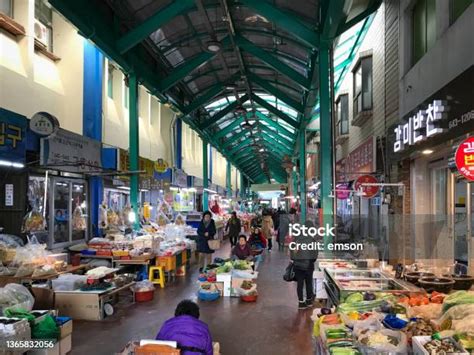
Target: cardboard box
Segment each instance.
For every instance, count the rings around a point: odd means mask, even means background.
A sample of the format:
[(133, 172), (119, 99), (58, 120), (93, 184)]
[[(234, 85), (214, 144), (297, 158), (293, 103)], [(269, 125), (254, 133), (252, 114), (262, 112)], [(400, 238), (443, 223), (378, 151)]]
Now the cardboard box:
[(56, 292), (55, 297), (55, 308), (58, 309), (60, 316), (68, 316), (74, 319), (85, 320), (102, 320), (102, 310), (100, 306), (100, 302), (99, 295), (92, 293)]
[(73, 328), (73, 322), (74, 321), (70, 320), (66, 322), (59, 327), (60, 329), (60, 339), (62, 339), (72, 334)]
[(48, 288), (44, 288), (32, 287), (31, 290), (35, 299), (34, 305), (33, 308), (35, 310), (40, 310), (53, 309), (54, 307), (54, 291)]
[(69, 353), (71, 351), (72, 347), (72, 336), (70, 333), (69, 335), (59, 341), (59, 354), (61, 355), (65, 355)]
[(231, 295), (231, 291), (232, 287), (231, 282), (232, 278), (230, 273), (227, 273), (223, 274), (217, 274), (216, 277), (216, 281), (222, 283), (223, 283), (223, 291), (222, 295), (225, 297), (230, 297)]

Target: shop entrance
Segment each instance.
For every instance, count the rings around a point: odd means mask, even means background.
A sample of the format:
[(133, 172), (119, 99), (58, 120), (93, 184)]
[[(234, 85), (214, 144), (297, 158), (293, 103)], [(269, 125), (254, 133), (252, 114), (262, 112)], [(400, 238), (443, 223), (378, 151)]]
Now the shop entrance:
[(468, 264), (473, 257), (472, 244), (474, 216), (474, 201), (473, 197), (474, 191), (474, 182), (470, 182), (463, 177), (456, 173), (452, 173), (452, 194), (453, 198), (452, 205), (452, 218), (454, 238), (454, 256), (455, 260), (461, 263)]

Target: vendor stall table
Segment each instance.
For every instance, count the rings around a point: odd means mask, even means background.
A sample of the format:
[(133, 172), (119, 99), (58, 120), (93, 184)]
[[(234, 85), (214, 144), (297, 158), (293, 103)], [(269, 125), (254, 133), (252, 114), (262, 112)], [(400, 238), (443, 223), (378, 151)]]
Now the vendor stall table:
[(67, 315), (73, 319), (90, 320), (104, 320), (104, 305), (107, 303), (121, 291), (130, 291), (132, 294), (132, 303), (134, 303), (135, 297), (132, 287), (136, 282), (131, 282), (120, 287), (113, 287), (105, 290), (83, 291), (55, 291), (55, 306), (59, 311), (59, 315)]
[(86, 264), (82, 264), (76, 266), (68, 265), (66, 270), (65, 270), (48, 275), (35, 277), (29, 276), (25, 277), (5, 276), (0, 276), (0, 288), (9, 283), (30, 283), (34, 281), (43, 280), (48, 281), (57, 278), (59, 275), (67, 273), (75, 273), (79, 271), (86, 270), (88, 266)]

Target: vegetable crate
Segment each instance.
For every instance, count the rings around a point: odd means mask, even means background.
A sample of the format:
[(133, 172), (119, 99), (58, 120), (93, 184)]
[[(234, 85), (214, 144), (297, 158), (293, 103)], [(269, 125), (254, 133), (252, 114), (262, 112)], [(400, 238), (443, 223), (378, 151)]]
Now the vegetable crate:
[(176, 256), (172, 255), (174, 256), (160, 256), (156, 258), (156, 266), (161, 266), (163, 267), (165, 271), (170, 272), (168, 271), (176, 270)]

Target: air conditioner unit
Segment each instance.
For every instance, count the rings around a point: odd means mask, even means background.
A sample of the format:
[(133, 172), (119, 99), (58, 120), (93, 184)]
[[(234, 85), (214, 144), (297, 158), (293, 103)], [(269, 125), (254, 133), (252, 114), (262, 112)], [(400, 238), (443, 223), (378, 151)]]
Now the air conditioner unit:
[(35, 39), (39, 41), (40, 43), (46, 47), (48, 47), (49, 43), (48, 38), (49, 31), (48, 27), (43, 24), (39, 21), (35, 19), (34, 27), (34, 31)]

